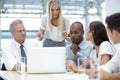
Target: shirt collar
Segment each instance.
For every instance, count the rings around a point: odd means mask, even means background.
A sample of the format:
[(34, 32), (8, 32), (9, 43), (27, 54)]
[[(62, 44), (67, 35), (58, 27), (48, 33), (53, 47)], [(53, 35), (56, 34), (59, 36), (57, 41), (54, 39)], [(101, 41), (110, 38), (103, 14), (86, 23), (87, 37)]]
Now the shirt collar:
[(87, 47), (86, 42), (86, 41), (83, 37), (83, 39), (79, 45), (78, 45), (80, 49), (83, 49)]
[(15, 40), (13, 38), (13, 45), (15, 45), (15, 47), (19, 48), (20, 47), (20, 43), (19, 43)]
[[(17, 41), (13, 39), (13, 43), (18, 49), (21, 45), (21, 44), (17, 42)], [(28, 45), (26, 43), (26, 39), (23, 44), (24, 46)]]

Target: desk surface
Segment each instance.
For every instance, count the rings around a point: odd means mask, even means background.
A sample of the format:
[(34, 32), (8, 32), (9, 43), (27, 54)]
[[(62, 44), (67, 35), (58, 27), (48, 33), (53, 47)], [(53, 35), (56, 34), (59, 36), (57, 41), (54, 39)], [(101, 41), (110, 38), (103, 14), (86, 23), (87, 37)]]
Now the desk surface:
[(0, 71), (0, 74), (1, 76), (7, 78), (4, 80), (91, 80), (87, 78), (89, 77), (88, 76), (84, 74), (81, 74), (69, 72), (60, 74), (33, 74), (23, 73), (21, 74), (17, 72), (13, 71)]

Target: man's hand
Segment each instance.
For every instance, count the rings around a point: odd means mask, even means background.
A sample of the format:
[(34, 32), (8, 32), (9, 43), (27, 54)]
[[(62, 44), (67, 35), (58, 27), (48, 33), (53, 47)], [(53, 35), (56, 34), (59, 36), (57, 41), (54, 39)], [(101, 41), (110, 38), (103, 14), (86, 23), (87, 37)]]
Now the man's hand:
[(76, 44), (72, 44), (71, 47), (70, 47), (74, 54), (75, 55), (77, 55), (78, 49), (78, 45)]
[(71, 71), (78, 72), (78, 70), (77, 66), (72, 60), (68, 60), (66, 64), (67, 66), (68, 72), (70, 70)]

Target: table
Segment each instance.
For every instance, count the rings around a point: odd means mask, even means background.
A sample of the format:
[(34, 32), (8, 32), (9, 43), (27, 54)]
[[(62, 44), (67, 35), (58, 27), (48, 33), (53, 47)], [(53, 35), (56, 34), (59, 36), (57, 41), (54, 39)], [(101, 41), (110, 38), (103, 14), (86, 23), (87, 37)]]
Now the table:
[(89, 79), (87, 75), (83, 74), (74, 73), (72, 72), (63, 73), (59, 74), (61, 73), (57, 74), (33, 74), (23, 73), (21, 74), (15, 71), (0, 71), (0, 75), (6, 79), (4, 80), (92, 80), (90, 79)]

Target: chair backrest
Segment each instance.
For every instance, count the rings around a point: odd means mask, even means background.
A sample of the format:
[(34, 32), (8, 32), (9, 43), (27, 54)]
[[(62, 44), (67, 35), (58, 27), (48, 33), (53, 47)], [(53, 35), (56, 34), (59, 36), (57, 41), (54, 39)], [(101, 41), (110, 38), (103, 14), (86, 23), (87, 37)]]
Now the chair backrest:
[(7, 70), (4, 63), (3, 62), (1, 69), (2, 70), (6, 71)]

